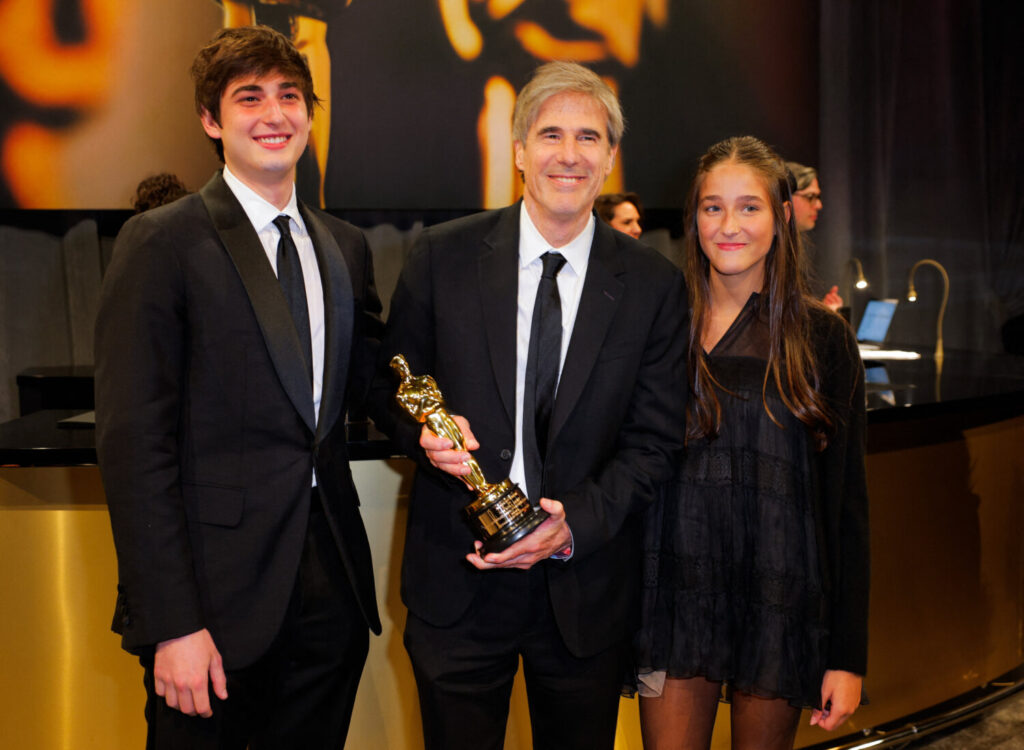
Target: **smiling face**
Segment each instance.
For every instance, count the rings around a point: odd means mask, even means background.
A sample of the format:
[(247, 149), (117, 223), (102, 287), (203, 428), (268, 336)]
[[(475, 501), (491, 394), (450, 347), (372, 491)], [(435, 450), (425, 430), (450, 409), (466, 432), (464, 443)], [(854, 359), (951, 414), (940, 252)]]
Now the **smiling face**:
[(815, 227), (819, 211), (823, 208), (820, 188), (817, 178), (814, 178), (808, 186), (795, 192), (793, 202), (795, 222), (799, 231), (809, 231)]
[(764, 278), (765, 259), (771, 249), (775, 234), (775, 227), (770, 198), (761, 178), (751, 167), (724, 161), (711, 169), (705, 176), (698, 195), (697, 214), (697, 227), (701, 248), (710, 263), (711, 285), (723, 284), (746, 293), (761, 291)]
[(640, 215), (635, 205), (628, 201), (624, 201), (616, 206), (612, 220), (609, 222), (612, 227), (619, 231), (629, 235), (638, 240), (642, 233), (642, 228), (640, 224)]
[(312, 121), (307, 104), (298, 85), (280, 73), (273, 72), (264, 76), (244, 76), (230, 81), (220, 99), (219, 123), (208, 111), (204, 111), (201, 120), (205, 131), (211, 138), (220, 139), (224, 149), (224, 161), (232, 173), (262, 196), (281, 208), (280, 197), (284, 192), (284, 203), (290, 197), (296, 164), (306, 147)]
[(607, 114), (603, 106), (590, 95), (566, 91), (550, 97), (542, 105), (523, 142), (518, 140), (514, 142), (515, 164), (524, 177), (524, 202), (531, 219), (542, 235), (555, 248), (562, 246), (574, 238), (587, 223), (593, 204), (613, 166), (617, 148), (611, 146), (606, 130)]

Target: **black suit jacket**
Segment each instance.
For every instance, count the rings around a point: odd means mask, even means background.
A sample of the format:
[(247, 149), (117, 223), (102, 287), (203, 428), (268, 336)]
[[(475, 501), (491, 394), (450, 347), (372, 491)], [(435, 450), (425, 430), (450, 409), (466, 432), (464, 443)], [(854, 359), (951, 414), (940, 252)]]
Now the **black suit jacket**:
[(118, 557), (119, 593), (114, 625), (127, 649), (139, 653), (161, 641), (208, 627), (228, 669), (246, 666), (264, 653), (280, 626), (293, 589), (306, 530), (313, 468), (341, 557), (369, 628), (380, 631), (370, 554), (347, 459), (345, 421), (346, 398), (365, 393), (379, 346), (380, 304), (373, 283), (371, 257), (363, 235), (355, 228), (324, 213), (299, 206), (315, 247), (324, 289), (325, 331), (324, 381), (318, 422), (314, 422), (310, 378), (283, 293), (253, 227), (219, 172), (199, 193), (130, 219), (118, 236), (101, 295), (96, 338), (97, 447)]
[[(544, 561), (558, 629), (570, 650), (578, 656), (593, 654), (625, 638), (635, 624), (640, 573), (638, 512), (653, 499), (655, 484), (669, 477), (684, 438), (686, 323), (686, 294), (681, 272), (653, 250), (598, 221), (579, 305), (552, 416), (545, 473), (547, 495), (564, 503), (575, 549), (571, 561)], [(509, 475), (515, 441), (516, 320), (518, 301), (519, 204), (435, 226), (424, 231), (404, 268), (392, 302), (381, 363), (397, 352), (406, 355), (413, 373), (434, 375), (452, 413), (465, 415), (482, 447), (474, 453), (490, 483)], [(489, 585), (488, 573), (477, 571), (463, 559), (474, 543), (460, 510), (472, 497), (461, 483), (429, 466), (418, 446), (419, 426), (391, 405), (396, 379), (382, 367), (373, 395), (377, 421), (420, 466), (412, 492), (402, 574), (402, 598), (414, 614), (437, 626), (452, 624), (465, 613), (479, 587)]]

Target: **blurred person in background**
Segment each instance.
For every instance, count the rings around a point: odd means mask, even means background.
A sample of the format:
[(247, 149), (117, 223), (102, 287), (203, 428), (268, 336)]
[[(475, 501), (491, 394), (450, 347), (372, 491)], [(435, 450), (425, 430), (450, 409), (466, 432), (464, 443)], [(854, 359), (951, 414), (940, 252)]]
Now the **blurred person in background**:
[(594, 203), (594, 208), (600, 218), (617, 230), (639, 240), (642, 233), (643, 209), (638, 194), (631, 192), (626, 193), (609, 193), (598, 196)]
[(188, 194), (188, 190), (183, 183), (176, 175), (166, 172), (150, 176), (140, 181), (136, 189), (131, 205), (135, 213), (141, 213), (147, 210), (170, 203)]
[[(794, 161), (786, 161), (786, 167), (792, 178), (790, 186), (793, 197), (793, 209), (794, 219), (798, 230), (805, 235), (804, 239), (806, 244), (806, 233), (814, 229), (820, 212), (823, 208), (822, 195), (817, 173), (815, 168), (803, 165)], [(823, 303), (833, 311), (838, 311), (845, 303), (839, 293), (837, 285), (833, 285), (822, 299)]]

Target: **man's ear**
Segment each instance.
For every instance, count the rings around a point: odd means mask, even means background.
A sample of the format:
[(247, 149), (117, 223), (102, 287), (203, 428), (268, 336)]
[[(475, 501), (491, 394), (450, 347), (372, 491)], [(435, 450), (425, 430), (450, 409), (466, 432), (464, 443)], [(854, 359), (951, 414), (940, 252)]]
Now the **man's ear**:
[(514, 162), (517, 170), (522, 173), (524, 169), (524, 147), (521, 141), (517, 140), (513, 141), (514, 157)]
[(219, 139), (221, 138), (221, 127), (211, 113), (205, 108), (203, 108), (200, 118), (203, 127), (207, 135), (212, 138)]
[(606, 166), (605, 173), (605, 179), (610, 175), (614, 168), (618, 152), (618, 144), (611, 148), (609, 158)]

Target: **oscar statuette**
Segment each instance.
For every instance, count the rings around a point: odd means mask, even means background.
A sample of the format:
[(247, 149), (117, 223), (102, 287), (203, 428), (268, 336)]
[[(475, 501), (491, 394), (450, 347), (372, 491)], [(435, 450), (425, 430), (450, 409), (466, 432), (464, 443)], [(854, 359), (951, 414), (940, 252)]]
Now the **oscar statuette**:
[[(482, 542), (481, 554), (500, 552), (531, 532), (548, 517), (548, 513), (537, 506), (533, 506), (520, 488), (508, 478), (494, 485), (487, 482), (477, 461), (471, 456), (466, 463), (471, 472), (461, 478), (470, 490), (474, 491), (476, 498), (463, 508), (464, 515), (476, 539)], [(418, 422), (423, 423), (438, 436), (450, 440), (456, 450), (466, 451), (464, 436), (446, 408), (444, 400), (435, 380), (429, 375), (413, 376), (404, 357), (399, 353), (389, 363), (401, 379), (396, 395), (396, 400), (402, 408)]]

